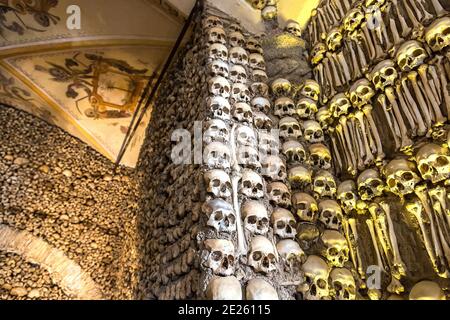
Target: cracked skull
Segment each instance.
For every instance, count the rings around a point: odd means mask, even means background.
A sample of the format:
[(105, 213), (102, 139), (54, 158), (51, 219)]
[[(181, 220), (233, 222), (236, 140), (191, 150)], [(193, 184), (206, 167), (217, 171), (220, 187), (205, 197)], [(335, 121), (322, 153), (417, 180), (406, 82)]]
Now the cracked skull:
[(225, 201), (221, 199), (214, 199), (207, 202), (203, 205), (203, 211), (208, 217), (207, 225), (213, 228), (218, 232), (232, 233), (236, 231), (236, 216), (233, 209), (232, 205)]
[(310, 195), (306, 193), (295, 193), (292, 197), (292, 203), (294, 210), (299, 218), (303, 221), (311, 222), (315, 222), (317, 218), (318, 208), (316, 200)]
[(272, 206), (277, 207), (289, 208), (291, 204), (291, 196), (290, 192), (288, 188), (284, 183), (280, 182), (271, 182), (267, 187), (268, 198), (269, 202)]
[(408, 72), (418, 67), (424, 63), (425, 59), (427, 59), (428, 55), (426, 51), (423, 47), (421, 43), (415, 40), (409, 40), (411, 41), (404, 42), (398, 50), (396, 56), (396, 60), (398, 65), (403, 72)]
[(208, 239), (204, 241), (205, 248), (208, 252), (208, 256), (205, 265), (213, 271), (213, 274), (223, 276), (229, 276), (234, 273), (235, 265), (235, 250), (234, 246), (232, 242), (228, 240), (218, 239)]
[(325, 230), (321, 237), (322, 241), (324, 244), (326, 249), (325, 250), (324, 255), (330, 264), (335, 267), (343, 267), (345, 262), (347, 262), (349, 258), (349, 249), (347, 241), (345, 237), (339, 232), (335, 230)]
[(262, 236), (254, 236), (251, 241), (250, 250), (248, 260), (248, 264), (257, 272), (265, 273), (266, 274), (275, 271), (277, 262), (276, 253), (273, 245), (271, 241), (266, 238)]
[(297, 233), (296, 228), (296, 222), (295, 218), (290, 211), (283, 208), (276, 208), (273, 212), (271, 218), (274, 231), (274, 234), (283, 239), (294, 239)]
[(231, 192), (232, 188), (231, 181), (229, 175), (225, 171), (221, 170), (213, 170), (207, 171), (204, 175), (204, 179), (207, 186), (207, 192), (217, 197), (221, 198), (225, 198), (231, 197)]
[(243, 171), (241, 183), (240, 193), (252, 199), (260, 199), (264, 197), (264, 185), (262, 177), (254, 171), (247, 169)]

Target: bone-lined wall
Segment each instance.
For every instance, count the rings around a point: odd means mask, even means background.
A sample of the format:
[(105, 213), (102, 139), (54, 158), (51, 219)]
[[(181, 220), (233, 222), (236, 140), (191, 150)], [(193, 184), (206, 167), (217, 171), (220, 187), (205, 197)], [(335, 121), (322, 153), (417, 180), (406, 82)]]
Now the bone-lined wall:
[[(450, 2), (438, 0), (428, 1), (362, 1), (330, 0), (321, 2), (313, 14), (304, 36), (310, 46), (310, 60), (315, 78), (321, 89), (320, 107), (322, 127), (329, 138), (338, 184), (337, 196), (343, 210), (343, 230), (348, 240), (353, 270), (357, 271), (356, 281), (363, 296), (373, 299), (430, 297), (441, 298), (449, 286), (450, 258), (450, 230), (447, 194), (450, 164), (448, 138), (450, 62), (449, 58)], [(382, 271), (382, 286), (377, 288), (366, 287), (368, 266), (376, 266)], [(351, 228), (344, 228), (348, 222)]]

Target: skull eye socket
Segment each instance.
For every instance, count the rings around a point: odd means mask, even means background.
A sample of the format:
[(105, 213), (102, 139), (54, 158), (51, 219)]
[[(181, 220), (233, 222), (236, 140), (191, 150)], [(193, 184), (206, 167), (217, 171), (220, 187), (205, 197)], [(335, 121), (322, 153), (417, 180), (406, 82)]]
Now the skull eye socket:
[(394, 75), (395, 71), (395, 69), (391, 68), (387, 68), (385, 71), (385, 75), (387, 76), (391, 76)]
[(214, 215), (214, 219), (217, 221), (221, 221), (223, 218), (224, 217), (222, 211), (216, 211)]
[(247, 220), (248, 222), (248, 223), (252, 224), (256, 224), (257, 222), (257, 217), (254, 215), (250, 216), (249, 216)]
[(423, 54), (423, 50), (419, 48), (417, 49), (415, 49), (411, 55), (411, 56), (415, 58), (419, 57)]
[(278, 229), (284, 229), (286, 226), (285, 222), (281, 221), (278, 221), (276, 225)]
[(403, 180), (410, 181), (408, 180), (413, 180), (413, 174), (410, 172), (404, 172), (401, 176)]
[(420, 172), (425, 173), (429, 171), (430, 169), (429, 165), (425, 163), (424, 163), (420, 165), (419, 168)]
[(262, 253), (259, 251), (255, 251), (254, 253), (253, 251), (252, 257), (254, 261), (258, 261), (262, 259)]
[(223, 255), (222, 254), (220, 251), (213, 251), (210, 256), (213, 261), (218, 261), (222, 260)]
[(317, 286), (321, 289), (325, 289), (327, 286), (327, 284), (325, 280), (323, 279), (319, 279), (317, 282)]
[(387, 183), (390, 189), (391, 189), (395, 188), (396, 184), (396, 181), (393, 179), (388, 179)]
[(448, 161), (447, 157), (443, 156), (439, 156), (436, 160), (437, 163), (439, 167), (445, 166), (449, 164), (449, 159)]
[(315, 182), (315, 186), (318, 187), (324, 187), (325, 185), (323, 181), (321, 180), (316, 180)]
[(212, 182), (212, 186), (214, 187), (218, 187), (222, 184), (221, 183), (219, 179), (214, 179)]

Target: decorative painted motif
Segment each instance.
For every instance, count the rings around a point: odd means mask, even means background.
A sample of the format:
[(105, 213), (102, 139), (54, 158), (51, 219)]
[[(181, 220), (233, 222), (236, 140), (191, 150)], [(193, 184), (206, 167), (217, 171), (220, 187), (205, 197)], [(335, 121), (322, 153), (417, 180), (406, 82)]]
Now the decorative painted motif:
[(0, 37), (7, 39), (5, 30), (7, 30), (16, 34), (15, 36), (23, 36), (26, 30), (31, 30), (37, 32), (43, 32), (53, 25), (55, 25), (60, 21), (60, 17), (57, 16), (50, 13), (50, 10), (58, 5), (58, 0), (0, 0)]

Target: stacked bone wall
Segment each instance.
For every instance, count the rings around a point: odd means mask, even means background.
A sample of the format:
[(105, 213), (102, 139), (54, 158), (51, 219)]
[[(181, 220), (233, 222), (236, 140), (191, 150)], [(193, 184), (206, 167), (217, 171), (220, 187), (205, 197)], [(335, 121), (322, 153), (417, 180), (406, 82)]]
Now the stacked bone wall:
[[(62, 131), (31, 115), (2, 105), (0, 109), (0, 236), (0, 299), (68, 299), (131, 298), (129, 284), (121, 280), (129, 277), (128, 270), (135, 265), (132, 254), (134, 225), (135, 184), (130, 170), (120, 167), (116, 172), (112, 163), (83, 143)], [(89, 285), (94, 290), (83, 292)]]
[[(450, 246), (448, 212), (448, 172), (449, 154), (447, 138), (450, 100), (448, 86), (450, 64), (448, 54), (450, 46), (448, 35), (450, 7), (448, 1), (340, 1), (322, 1), (313, 13), (304, 35), (310, 46), (310, 59), (315, 80), (321, 85), (321, 99), (322, 127), (328, 131), (338, 184), (337, 196), (346, 218), (356, 226), (348, 230), (349, 246), (359, 253), (353, 261), (360, 283), (367, 282), (367, 268), (372, 265), (382, 270), (382, 286), (376, 289), (359, 288), (363, 297), (372, 299), (407, 298), (422, 287), (428, 290), (437, 285), (447, 291), (449, 286)], [(435, 283), (422, 283), (424, 279)]]

